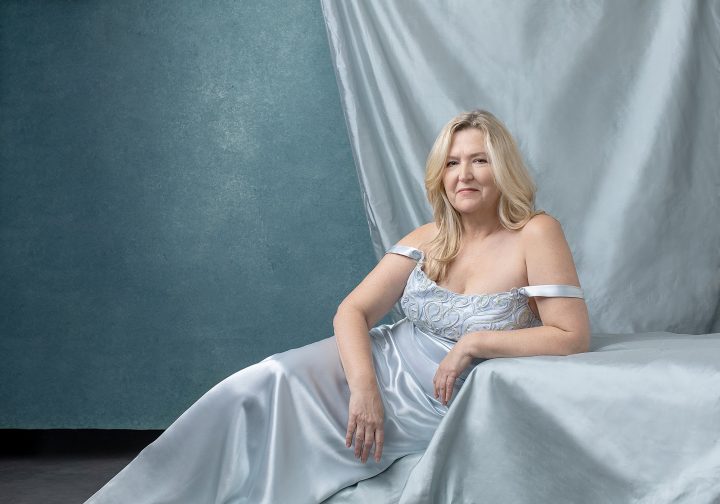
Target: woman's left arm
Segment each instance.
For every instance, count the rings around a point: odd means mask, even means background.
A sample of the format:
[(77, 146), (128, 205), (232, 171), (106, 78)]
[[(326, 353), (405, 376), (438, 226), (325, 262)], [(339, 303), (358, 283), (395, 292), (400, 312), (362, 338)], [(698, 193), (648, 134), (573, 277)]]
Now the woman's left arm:
[[(503, 331), (483, 331), (464, 335), (460, 340), (463, 344), (460, 349), (471, 357), (485, 358), (542, 355), (566, 355), (588, 351), (590, 340), (590, 329), (588, 312), (584, 299), (564, 297), (534, 297), (543, 326)], [(578, 277), (571, 252), (559, 222), (549, 215), (541, 214), (532, 218), (521, 231), (521, 239), (524, 249), (529, 285), (560, 284), (579, 286)]]
[[(543, 326), (511, 330), (481, 331), (468, 333), (462, 336), (439, 365), (434, 378), (435, 397), (446, 405), (450, 400), (456, 378), (471, 362), (473, 357), (484, 358), (548, 355), (567, 355), (589, 351), (590, 335), (589, 317), (584, 299), (560, 297), (534, 297)], [(548, 215), (541, 214), (532, 218), (521, 230), (529, 285), (560, 284), (580, 286), (572, 255), (559, 222)]]

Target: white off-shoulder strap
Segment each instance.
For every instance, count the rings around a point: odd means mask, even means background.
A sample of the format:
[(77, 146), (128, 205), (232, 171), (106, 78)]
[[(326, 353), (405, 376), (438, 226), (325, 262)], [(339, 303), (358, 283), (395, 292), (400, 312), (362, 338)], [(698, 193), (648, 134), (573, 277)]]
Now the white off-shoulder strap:
[(424, 255), (422, 251), (416, 248), (408, 246), (396, 244), (389, 248), (385, 253), (392, 253), (402, 255), (418, 261), (422, 259)]
[(569, 297), (584, 298), (582, 289), (579, 287), (568, 285), (535, 285), (533, 286), (528, 286), (518, 289), (519, 292), (524, 294), (529, 297)]
[[(553, 285), (537, 285), (518, 288), (518, 292), (529, 297), (567, 297), (584, 298), (583, 292), (581, 288), (577, 286), (552, 284)], [(423, 260), (424, 253), (420, 250), (414, 247), (396, 244), (389, 248), (385, 253), (392, 253), (402, 255), (418, 261)]]

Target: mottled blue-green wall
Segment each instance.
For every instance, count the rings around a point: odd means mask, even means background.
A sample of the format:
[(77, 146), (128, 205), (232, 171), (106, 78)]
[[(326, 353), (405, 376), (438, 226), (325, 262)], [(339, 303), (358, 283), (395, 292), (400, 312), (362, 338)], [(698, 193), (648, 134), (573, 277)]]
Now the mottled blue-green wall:
[(0, 282), (2, 289), (0, 328), (0, 428), (164, 428), (217, 381), (269, 355), (333, 335), (332, 318), (339, 302), (375, 264), (340, 103), (319, 1), (90, 1), (0, 2)]

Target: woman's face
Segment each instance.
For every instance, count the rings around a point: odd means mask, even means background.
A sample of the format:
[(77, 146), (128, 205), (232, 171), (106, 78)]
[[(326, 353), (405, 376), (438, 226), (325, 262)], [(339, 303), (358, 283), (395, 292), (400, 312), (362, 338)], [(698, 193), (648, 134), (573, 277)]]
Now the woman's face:
[(486, 152), (485, 134), (477, 128), (466, 128), (454, 134), (451, 143), (443, 175), (443, 184), (448, 199), (454, 208), (463, 215), (496, 208), (499, 202), (500, 193), (494, 181), (489, 156)]

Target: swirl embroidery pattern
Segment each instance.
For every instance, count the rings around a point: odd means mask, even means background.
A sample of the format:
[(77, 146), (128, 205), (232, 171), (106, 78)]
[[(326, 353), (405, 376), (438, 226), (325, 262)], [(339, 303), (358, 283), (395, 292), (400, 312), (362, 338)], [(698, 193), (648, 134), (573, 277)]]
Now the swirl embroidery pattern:
[(490, 294), (479, 294), (463, 295), (442, 288), (429, 278), (421, 268), (423, 260), (416, 264), (409, 277), (400, 302), (402, 309), (410, 321), (425, 332), (456, 341), (463, 335), (469, 332), (485, 330), (509, 330), (543, 325), (529, 307), (528, 297), (514, 288), (510, 291)]

